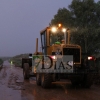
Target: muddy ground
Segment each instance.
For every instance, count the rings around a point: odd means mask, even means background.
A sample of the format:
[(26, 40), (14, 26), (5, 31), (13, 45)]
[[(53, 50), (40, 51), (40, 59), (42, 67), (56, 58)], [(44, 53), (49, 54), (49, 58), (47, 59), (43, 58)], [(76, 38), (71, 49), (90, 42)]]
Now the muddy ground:
[(83, 88), (79, 86), (77, 87), (72, 87), (71, 82), (69, 81), (61, 83), (60, 82), (56, 83), (53, 83), (51, 88), (49, 89), (44, 89), (41, 87), (36, 85), (35, 77), (31, 77), (29, 80), (25, 81), (23, 79), (23, 73), (22, 69), (13, 65), (9, 65), (11, 64), (7, 61), (5, 61), (3, 65), (3, 67), (1, 71), (0, 72), (0, 100), (100, 100), (100, 85), (94, 85), (89, 89)]

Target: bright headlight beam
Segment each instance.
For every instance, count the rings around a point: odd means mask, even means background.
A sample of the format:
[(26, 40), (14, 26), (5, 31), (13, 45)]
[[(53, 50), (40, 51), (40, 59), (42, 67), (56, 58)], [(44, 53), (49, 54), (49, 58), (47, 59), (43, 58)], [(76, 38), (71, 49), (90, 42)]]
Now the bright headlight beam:
[(62, 32), (66, 32), (66, 29), (64, 28), (63, 27)]
[(56, 27), (52, 27), (51, 30), (52, 32), (56, 32), (57, 31)]

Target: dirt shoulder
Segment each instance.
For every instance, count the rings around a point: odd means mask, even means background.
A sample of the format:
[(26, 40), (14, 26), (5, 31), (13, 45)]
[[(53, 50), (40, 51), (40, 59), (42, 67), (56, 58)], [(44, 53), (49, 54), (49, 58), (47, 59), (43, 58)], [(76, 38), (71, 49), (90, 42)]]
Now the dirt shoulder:
[(22, 74), (21, 69), (18, 68), (10, 65), (9, 62), (5, 61), (7, 62), (4, 62), (4, 66), (2, 68), (0, 72), (0, 99), (3, 100), (21, 100), (21, 90), (24, 89), (23, 86), (23, 78), (21, 74)]

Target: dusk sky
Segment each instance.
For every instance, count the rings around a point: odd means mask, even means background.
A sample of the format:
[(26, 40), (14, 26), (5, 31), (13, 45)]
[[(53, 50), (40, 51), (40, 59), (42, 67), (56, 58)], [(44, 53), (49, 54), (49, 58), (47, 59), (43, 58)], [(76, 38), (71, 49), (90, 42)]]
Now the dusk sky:
[[(51, 20), (57, 12), (59, 8), (67, 7), (65, 8), (67, 8), (70, 3), (71, 5), (71, 1), (73, 0), (0, 0), (0, 56), (14, 56), (19, 54), (30, 53), (34, 53), (35, 51), (36, 38), (40, 38), (40, 31), (49, 25), (49, 24)], [(40, 44), (40, 39), (39, 42)], [(99, 0), (95, 0), (97, 1)]]

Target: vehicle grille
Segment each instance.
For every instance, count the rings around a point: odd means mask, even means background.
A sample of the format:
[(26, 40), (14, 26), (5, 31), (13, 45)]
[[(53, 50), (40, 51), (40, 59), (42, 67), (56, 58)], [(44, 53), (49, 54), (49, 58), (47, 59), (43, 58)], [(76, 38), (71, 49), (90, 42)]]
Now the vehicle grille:
[(73, 55), (73, 59), (74, 63), (80, 63), (80, 48), (63, 48), (63, 55)]

